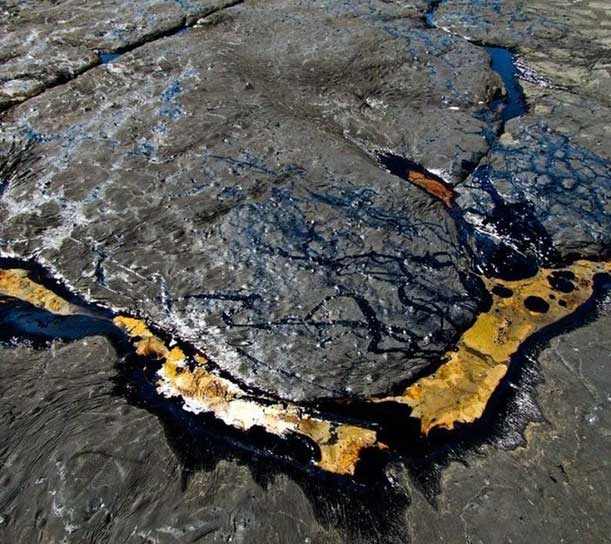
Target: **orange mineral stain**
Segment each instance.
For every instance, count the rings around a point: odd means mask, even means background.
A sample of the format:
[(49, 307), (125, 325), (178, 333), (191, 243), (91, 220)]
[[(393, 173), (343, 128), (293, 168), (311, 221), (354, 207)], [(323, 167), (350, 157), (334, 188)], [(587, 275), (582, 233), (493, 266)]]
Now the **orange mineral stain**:
[(442, 201), (448, 208), (451, 207), (453, 196), (453, 192), (451, 187), (443, 182), (435, 178), (415, 170), (411, 170), (407, 172), (407, 178), (410, 182), (436, 198)]

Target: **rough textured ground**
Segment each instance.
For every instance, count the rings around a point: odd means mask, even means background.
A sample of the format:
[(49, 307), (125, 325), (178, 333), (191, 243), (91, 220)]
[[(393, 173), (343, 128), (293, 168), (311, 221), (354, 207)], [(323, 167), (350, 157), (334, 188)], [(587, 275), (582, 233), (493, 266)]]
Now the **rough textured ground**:
[[(7, 542), (160, 542), (272, 542), (277, 544), (347, 542), (460, 542), (522, 541), (534, 537), (539, 542), (608, 542), (611, 474), (607, 452), (610, 446), (611, 343), (606, 333), (611, 325), (611, 301), (607, 298), (601, 307), (599, 320), (553, 340), (538, 359), (545, 382), (535, 387), (543, 421), (528, 428), (527, 443), (515, 450), (503, 449), (516, 442), (516, 430), (509, 420), (496, 442), (466, 456), (466, 464), (452, 464), (443, 474), (442, 489), (434, 508), (413, 485), (402, 469), (394, 469), (394, 481), (409, 494), (410, 505), (403, 508), (392, 494), (375, 500), (377, 508), (390, 512), (391, 521), (381, 518), (362, 496), (330, 486), (313, 506), (309, 488), (278, 472), (271, 480), (252, 476), (261, 473), (253, 458), (246, 465), (202, 444), (208, 466), (186, 470), (184, 461), (197, 456), (187, 450), (194, 443), (174, 431), (164, 436), (164, 426), (154, 414), (129, 404), (121, 392), (113, 393), (113, 378), (117, 376), (117, 355), (105, 339), (93, 338), (41, 351), (24, 348), (3, 348), (0, 354), (2, 485), (0, 489), (0, 536)], [(517, 398), (514, 410), (533, 411), (530, 393)], [(524, 381), (532, 385), (535, 362), (531, 360)]]
[[(4, 117), (3, 135), (34, 143), (26, 153), (28, 168), (21, 168), (8, 180), (1, 206), (7, 218), (0, 229), (5, 253), (45, 260), (77, 290), (126, 309), (185, 336), (241, 380), (285, 399), (303, 399), (383, 393), (432, 363), (471, 322), (482, 298), (454, 224), (442, 204), (400, 179), (383, 171), (368, 152), (411, 137), (411, 130), (427, 131), (416, 138), (435, 157), (448, 156), (438, 145), (448, 146), (452, 157), (466, 150), (485, 152), (486, 140), (480, 133), (472, 147), (464, 136), (470, 122), (479, 133), (486, 124), (476, 118), (498, 81), (483, 50), (439, 31), (422, 29), (421, 21), (383, 4), (355, 3), (359, 11), (292, 1), (281, 5), (264, 1), (234, 7), (202, 27), (151, 43), (10, 110)], [(380, 142), (376, 134), (397, 135), (395, 142)], [(291, 31), (291, 42), (276, 38)], [(454, 136), (448, 135), (448, 124), (458, 128)]]
[(469, 0), (441, 1), (435, 16), (435, 24), (473, 40), (515, 48), (523, 58), (532, 75), (537, 75), (549, 84), (566, 87), (578, 94), (583, 94), (599, 100), (608, 106), (611, 88), (609, 53), (611, 45), (611, 8), (607, 3), (594, 0), (556, 0), (550, 3), (543, 0), (528, 1), (518, 0), (486, 0), (475, 2)]
[[(457, 202), (470, 222), (486, 231), (504, 235), (522, 252), (535, 257), (540, 262), (557, 261), (577, 254), (603, 258), (609, 252), (611, 227), (610, 189), (611, 165), (609, 151), (611, 113), (609, 99), (611, 92), (611, 8), (603, 2), (545, 2), (495, 1), (473, 2), (462, 0), (455, 2), (442, 2), (435, 14), (434, 23), (449, 32), (488, 44), (514, 48), (518, 56), (518, 64), (530, 110), (529, 114), (508, 123), (503, 136), (461, 189)], [(513, 215), (514, 233), (504, 225), (508, 213)]]
[[(611, 11), (606, 2), (588, 0), (395, 2), (384, 0), (304, 0), (67, 2), (0, 2), (0, 250), (2, 255), (39, 261), (66, 281), (75, 293), (148, 319), (161, 329), (193, 343), (240, 382), (280, 398), (302, 401), (385, 394), (434, 367), (488, 303), (478, 272), (521, 277), (578, 258), (609, 259), (611, 244)], [(508, 407), (498, 415), (496, 433), (484, 427), (484, 445), (463, 445), (454, 452), (427, 451), (428, 459), (397, 458), (363, 487), (316, 478), (240, 451), (200, 419), (183, 414), (179, 404), (156, 397), (140, 372), (125, 363), (106, 339), (96, 337), (41, 348), (3, 344), (0, 350), (0, 541), (14, 542), (276, 542), (280, 543), (517, 542), (610, 542), (609, 385), (611, 306), (607, 298), (595, 320), (556, 339), (507, 387)], [(512, 48), (527, 111), (506, 123), (497, 109), (502, 84), (483, 45)], [(445, 179), (446, 204), (410, 183), (408, 172), (387, 172), (377, 158), (388, 153)], [(519, 434), (528, 419), (540, 420), (528, 426), (525, 442)], [(448, 455), (463, 460), (445, 467)]]
[(60, 84), (97, 65), (106, 59), (102, 55), (117, 52), (176, 31), (219, 9), (237, 2), (229, 0), (202, 0), (170, 1), (148, 0), (128, 3), (117, 1), (94, 2), (48, 1), (9, 1), (0, 4), (2, 38), (0, 38), (0, 110), (12, 104), (21, 102), (44, 91), (48, 87)]
[[(318, 531), (311, 507), (297, 486), (284, 477), (276, 481), (268, 492), (256, 484), (246, 467), (224, 461), (210, 471), (194, 474), (186, 487), (180, 460), (168, 444), (161, 423), (152, 414), (129, 405), (122, 395), (113, 395), (116, 355), (107, 341), (98, 338), (91, 339), (45, 351), (2, 349), (2, 362), (2, 490), (0, 494), (0, 533), (4, 542), (197, 542), (225, 542), (251, 535), (281, 543), (287, 535), (314, 534)], [(82, 372), (85, 363), (89, 371)]]

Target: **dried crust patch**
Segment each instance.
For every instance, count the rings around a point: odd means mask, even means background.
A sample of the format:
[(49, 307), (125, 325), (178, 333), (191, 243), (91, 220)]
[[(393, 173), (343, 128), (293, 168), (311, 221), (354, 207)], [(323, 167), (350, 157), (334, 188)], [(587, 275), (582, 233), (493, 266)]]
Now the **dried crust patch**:
[[(611, 272), (611, 263), (596, 263), (588, 261), (578, 261), (563, 271), (543, 269), (534, 277), (518, 281), (506, 281), (484, 278), (494, 300), (489, 312), (480, 314), (472, 327), (466, 331), (458, 343), (456, 351), (450, 353), (448, 361), (433, 374), (418, 381), (406, 389), (402, 397), (392, 397), (394, 401), (408, 404), (412, 409), (412, 415), (420, 419), (422, 432), (427, 433), (435, 428), (453, 429), (457, 423), (470, 423), (481, 417), (490, 398), (507, 372), (512, 355), (516, 353), (520, 345), (531, 335), (571, 314), (591, 297), (593, 292), (593, 278), (597, 273)], [(558, 278), (563, 279), (565, 288), (558, 290)]]
[[(401, 396), (371, 400), (375, 402), (395, 402), (409, 405), (412, 409), (412, 416), (420, 419), (422, 432), (427, 433), (436, 428), (453, 429), (457, 423), (470, 423), (481, 417), (490, 398), (507, 372), (511, 358), (525, 340), (534, 333), (572, 313), (589, 299), (593, 292), (593, 278), (598, 273), (611, 272), (611, 263), (577, 262), (563, 270), (542, 270), (532, 278), (516, 281), (483, 278), (493, 298), (491, 309), (479, 315), (473, 326), (463, 334), (455, 350), (448, 354), (447, 360), (433, 375), (422, 378), (407, 388)], [(353, 475), (363, 449), (387, 447), (378, 440), (375, 430), (325, 419), (294, 404), (253, 397), (233, 382), (215, 374), (203, 353), (188, 357), (179, 346), (169, 347), (142, 320), (126, 316), (117, 316), (112, 320), (131, 340), (137, 355), (159, 359), (163, 362), (159, 371), (158, 392), (168, 397), (181, 397), (187, 410), (212, 413), (220, 420), (238, 429), (247, 430), (257, 426), (274, 435), (283, 436), (294, 433), (307, 437), (319, 447), (320, 458), (314, 462), (321, 469), (338, 474)], [(73, 315), (83, 311), (32, 280), (24, 269), (0, 270), (0, 294), (24, 300), (37, 307), (59, 315)]]
[(0, 269), (0, 294), (6, 296), (20, 299), (28, 302), (34, 306), (59, 315), (70, 315), (75, 313), (75, 307), (71, 304), (48, 289), (36, 283), (30, 279), (26, 270), (18, 269)]
[(161, 339), (152, 334), (144, 322), (131, 318), (120, 316), (113, 321), (132, 338), (137, 353), (144, 355), (152, 354), (166, 359), (159, 372), (160, 379), (158, 391), (168, 397), (181, 397), (185, 402), (185, 407), (191, 411), (212, 413), (225, 423), (241, 430), (248, 430), (256, 426), (264, 428), (267, 432), (279, 436), (295, 433), (310, 438), (319, 448), (321, 458), (314, 463), (321, 469), (338, 474), (353, 475), (362, 450), (377, 445), (377, 435), (375, 431), (365, 428), (328, 421), (306, 413), (296, 405), (262, 401), (253, 398), (231, 381), (217, 376), (208, 369), (206, 357), (198, 353), (190, 360), (179, 347), (168, 349)]

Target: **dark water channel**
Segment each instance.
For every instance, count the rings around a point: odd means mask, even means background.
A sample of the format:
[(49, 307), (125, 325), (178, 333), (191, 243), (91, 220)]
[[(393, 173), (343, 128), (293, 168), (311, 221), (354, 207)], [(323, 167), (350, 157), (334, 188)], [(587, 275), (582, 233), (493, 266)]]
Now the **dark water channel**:
[(485, 48), (490, 56), (492, 69), (498, 73), (502, 80), (506, 91), (506, 95), (493, 100), (490, 106), (493, 111), (500, 111), (500, 115), (503, 122), (506, 122), (514, 118), (524, 115), (527, 111), (527, 106), (522, 88), (519, 84), (514, 54), (508, 49), (499, 47), (487, 46)]
[[(475, 44), (485, 48), (490, 57), (491, 67), (501, 77), (507, 94), (495, 98), (489, 105), (491, 110), (499, 115), (503, 123), (525, 114), (528, 110), (524, 94), (518, 80), (518, 73), (516, 67), (515, 55), (510, 49), (468, 40)], [(432, 0), (424, 16), (424, 20), (427, 27), (432, 29), (436, 28), (435, 15), (438, 8), (446, 0)]]
[[(454, 432), (435, 431), (426, 439), (419, 434), (418, 422), (409, 416), (409, 409), (392, 404), (372, 406), (368, 404), (316, 406), (319, 410), (334, 417), (366, 422), (379, 429), (380, 439), (392, 447), (390, 452), (373, 451), (364, 455), (354, 479), (327, 474), (311, 468), (310, 459), (316, 454), (311, 444), (298, 438), (280, 439), (257, 429), (242, 433), (206, 415), (195, 415), (185, 411), (179, 400), (164, 398), (157, 393), (155, 385), (158, 362), (135, 356), (126, 336), (113, 325), (111, 312), (84, 303), (47, 275), (43, 269), (30, 264), (11, 261), (10, 266), (29, 266), (35, 279), (83, 308), (83, 316), (56, 316), (15, 299), (0, 298), (0, 345), (6, 358), (12, 346), (26, 346), (38, 353), (48, 353), (54, 346), (73, 343), (87, 337), (102, 336), (110, 340), (117, 354), (112, 389), (99, 399), (100, 409), (118, 399), (155, 417), (163, 429), (165, 438), (156, 437), (152, 439), (167, 441), (181, 468), (185, 490), (194, 474), (217, 474), (224, 463), (247, 467), (256, 485), (269, 489), (278, 478), (287, 477), (298, 486), (307, 498), (319, 523), (336, 528), (345, 534), (348, 542), (407, 542), (407, 534), (401, 522), (401, 514), (410, 504), (410, 495), (400, 482), (402, 474), (408, 475), (414, 486), (434, 505), (439, 490), (441, 470), (454, 460), (462, 461), (485, 444), (492, 444), (509, 434), (521, 434), (533, 415), (520, 413), (516, 406), (518, 394), (533, 391), (540, 376), (524, 360), (543, 347), (551, 335), (569, 330), (593, 317), (594, 300), (574, 315), (537, 336), (515, 358), (508, 378), (494, 396), (483, 418), (475, 424), (457, 428)], [(39, 416), (34, 416), (34, 423), (60, 410), (67, 410), (58, 417), (69, 421), (79, 416), (77, 405), (66, 399), (65, 408), (56, 400), (40, 406)], [(46, 452), (38, 450), (37, 439), (47, 434), (35, 433), (17, 440), (18, 448), (26, 447), (36, 460)], [(70, 398), (76, 386), (69, 382), (53, 382), (52, 399)], [(82, 440), (90, 441), (100, 430), (78, 424)], [(17, 405), (1, 416), (18, 423), (21, 416)], [(0, 494), (0, 510), (9, 508), (11, 501)], [(150, 467), (150, 480), (159, 480), (159, 467)], [(231, 494), (224, 497), (228, 508), (233, 507)], [(4, 448), (2, 458), (5, 462), (12, 449)], [(53, 365), (71, 364), (70, 361), (53, 360)], [(79, 450), (79, 443), (67, 443), (66, 447)], [(91, 370), (84, 366), (80, 371), (86, 377)], [(112, 446), (120, 452), (123, 447), (120, 441)], [(609, 282), (599, 287), (599, 292), (609, 289)], [(113, 484), (120, 490), (122, 484), (118, 481)], [(20, 377), (12, 379), (17, 387)], [(131, 437), (125, 437), (125, 449)], [(47, 470), (55, 471), (51, 462)], [(59, 428), (47, 432), (62, 432)], [(2, 365), (11, 364), (7, 358)]]

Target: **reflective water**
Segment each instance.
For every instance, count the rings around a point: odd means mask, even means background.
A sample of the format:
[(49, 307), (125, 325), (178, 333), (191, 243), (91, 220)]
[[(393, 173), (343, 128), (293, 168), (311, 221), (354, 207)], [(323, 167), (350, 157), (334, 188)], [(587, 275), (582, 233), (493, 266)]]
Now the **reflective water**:
[(491, 67), (499, 74), (503, 81), (507, 93), (505, 97), (499, 98), (491, 103), (491, 109), (495, 110), (500, 109), (500, 113), (501, 117), (504, 122), (522, 115), (527, 112), (527, 107), (524, 94), (518, 80), (514, 54), (509, 50), (505, 48), (487, 46), (486, 49), (490, 56), (491, 60)]

